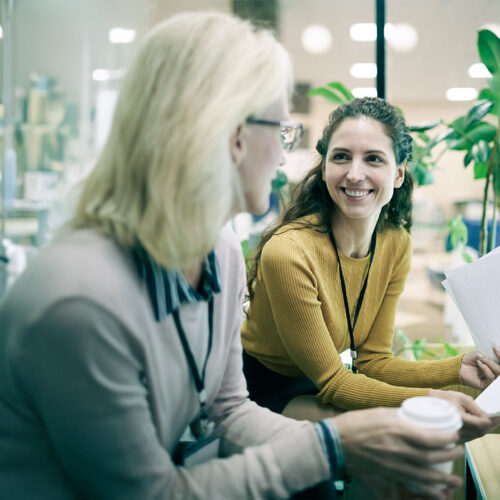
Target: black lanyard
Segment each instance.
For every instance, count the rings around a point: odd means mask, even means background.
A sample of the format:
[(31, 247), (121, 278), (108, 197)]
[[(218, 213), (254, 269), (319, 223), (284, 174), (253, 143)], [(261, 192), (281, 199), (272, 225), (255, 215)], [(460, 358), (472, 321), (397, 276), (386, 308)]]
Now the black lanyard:
[(205, 373), (207, 364), (212, 347), (213, 333), (213, 298), (208, 301), (208, 308), (209, 316), (208, 321), (209, 331), (208, 348), (201, 375), (198, 370), (194, 356), (188, 342), (187, 337), (183, 328), (178, 309), (172, 312), (174, 321), (189, 367), (198, 394), (200, 406), (200, 416), (195, 426), (191, 426), (194, 434), (198, 437), (206, 437), (211, 431), (211, 426), (208, 420), (206, 405)]
[(368, 269), (363, 285), (356, 304), (353, 322), (351, 323), (350, 313), (344, 277), (339, 254), (332, 229), (329, 227), (328, 235), (335, 250), (338, 262), (341, 285), (343, 296), (344, 306), (347, 323), (350, 339), (350, 348), (352, 360), (352, 373), (359, 373), (355, 365), (355, 360), (357, 357), (357, 353), (354, 338), (354, 329), (356, 325), (363, 301), (367, 285), (368, 278), (374, 255), (376, 243), (376, 231), (373, 232), (370, 248), (370, 257)]

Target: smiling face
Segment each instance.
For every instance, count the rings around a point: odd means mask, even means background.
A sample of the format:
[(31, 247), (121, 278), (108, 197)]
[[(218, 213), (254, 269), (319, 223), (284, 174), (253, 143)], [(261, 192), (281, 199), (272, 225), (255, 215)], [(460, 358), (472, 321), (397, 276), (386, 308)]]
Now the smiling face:
[(336, 207), (334, 211), (334, 221), (341, 224), (356, 219), (362, 219), (374, 226), (377, 221), (382, 208), (391, 200), (394, 188), (398, 188), (402, 185), (404, 178), (404, 164), (397, 166), (391, 138), (387, 135), (383, 125), (376, 120), (362, 116), (358, 118), (350, 118), (343, 121), (334, 132), (330, 140), (323, 168), (323, 179), (327, 186), (328, 191)]
[[(254, 214), (264, 214), (269, 207), (269, 198), (271, 191), (271, 182), (275, 176), (277, 167), (283, 165), (286, 161), (283, 152), (279, 127), (259, 125), (245, 123), (239, 126), (235, 136), (231, 140), (231, 149), (233, 160), (240, 173), (247, 211)], [(273, 121), (283, 121), (288, 119), (288, 103), (285, 94), (281, 98), (276, 100), (261, 113), (260, 112), (258, 118)]]

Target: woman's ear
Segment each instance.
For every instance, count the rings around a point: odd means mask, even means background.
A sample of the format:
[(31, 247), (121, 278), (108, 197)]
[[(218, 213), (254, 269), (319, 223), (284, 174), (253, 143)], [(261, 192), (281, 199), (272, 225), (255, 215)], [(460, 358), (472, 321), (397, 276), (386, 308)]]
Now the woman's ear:
[(404, 160), (401, 164), (397, 166), (395, 178), (394, 183), (394, 188), (399, 188), (401, 187), (403, 183), (405, 178), (406, 160)]
[(233, 133), (230, 137), (230, 150), (231, 158), (236, 167), (240, 166), (245, 156), (246, 152), (246, 142), (244, 136), (244, 125), (240, 124)]

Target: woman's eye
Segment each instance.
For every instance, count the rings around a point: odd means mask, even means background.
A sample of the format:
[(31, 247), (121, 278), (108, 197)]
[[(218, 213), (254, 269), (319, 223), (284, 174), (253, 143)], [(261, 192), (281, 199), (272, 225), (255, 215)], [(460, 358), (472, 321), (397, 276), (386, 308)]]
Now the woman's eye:
[(375, 155), (371, 155), (367, 157), (367, 161), (371, 163), (382, 163), (383, 161), (384, 160), (380, 157)]
[(336, 161), (340, 161), (345, 160), (347, 159), (347, 155), (346, 153), (342, 153), (338, 152), (340, 153), (336, 153), (332, 156), (332, 160)]

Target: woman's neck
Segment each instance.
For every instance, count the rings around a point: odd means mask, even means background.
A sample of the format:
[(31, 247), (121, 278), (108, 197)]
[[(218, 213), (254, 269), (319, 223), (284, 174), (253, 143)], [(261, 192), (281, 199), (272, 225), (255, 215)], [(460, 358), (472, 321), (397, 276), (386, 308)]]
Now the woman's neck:
[(183, 271), (183, 274), (191, 288), (195, 290), (197, 290), (199, 286), (201, 278), (202, 264), (201, 262), (197, 264), (189, 271)]
[(357, 259), (366, 257), (370, 253), (370, 248), (372, 235), (375, 230), (377, 219), (346, 219), (343, 217), (337, 217), (335, 212), (332, 217), (332, 228), (338, 249), (346, 256)]

